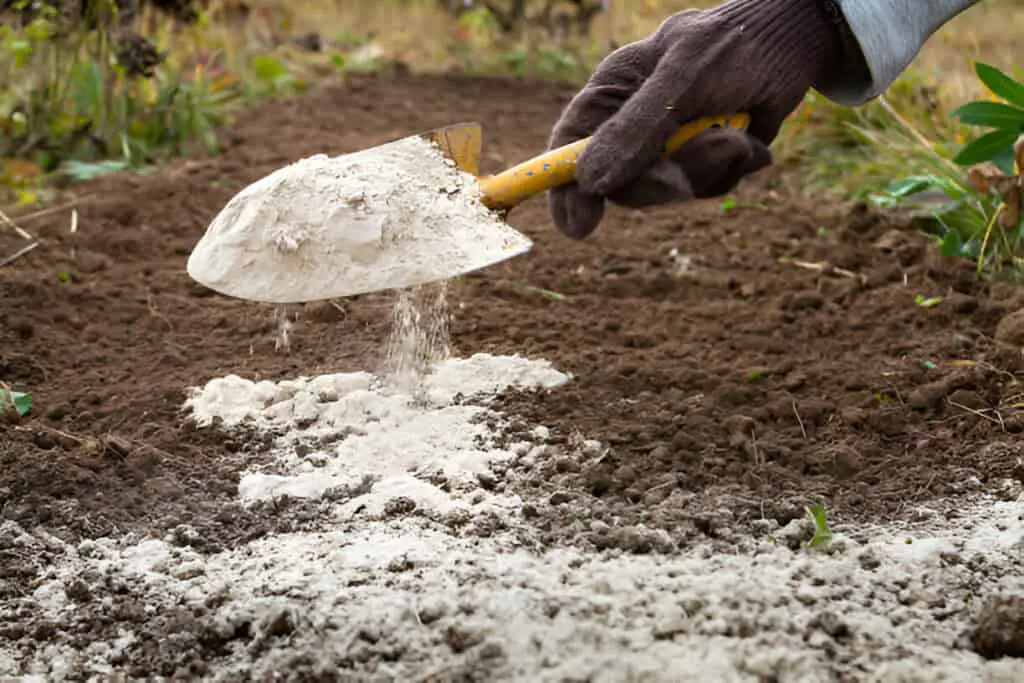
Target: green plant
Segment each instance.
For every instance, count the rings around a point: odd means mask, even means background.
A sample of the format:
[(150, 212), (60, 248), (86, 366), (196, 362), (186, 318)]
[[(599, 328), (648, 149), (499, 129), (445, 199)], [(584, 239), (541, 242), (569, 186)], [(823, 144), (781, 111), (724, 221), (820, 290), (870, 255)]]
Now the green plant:
[(12, 409), (21, 417), (25, 417), (30, 412), (32, 405), (32, 398), (30, 394), (25, 393), (12, 390), (0, 381), (0, 408), (6, 409)]
[(834, 539), (828, 522), (826, 510), (823, 504), (819, 503), (806, 509), (806, 511), (813, 525), (814, 532), (812, 538), (806, 542), (806, 546), (811, 548), (830, 543)]
[(942, 297), (927, 297), (921, 294), (915, 295), (915, 304), (923, 308), (932, 308), (939, 305), (943, 299)]
[(142, 64), (130, 55), (131, 40), (115, 35), (117, 6), (100, 2), (96, 11), (109, 13), (85, 27), (76, 26), (50, 6), (43, 6), (38, 16), (21, 29), (11, 24), (0, 26), (0, 72), (6, 85), (0, 94), (0, 158), (32, 160), (44, 172), (56, 171), (67, 161), (119, 160), (123, 166), (139, 166), (188, 152), (195, 141), (211, 152), (217, 151), (216, 130), (223, 122), (222, 110), (238, 96), (238, 89), (230, 78), (211, 77), (201, 63), (188, 70), (175, 69), (163, 63), (163, 55), (146, 54)]
[(1021, 250), (1024, 245), (1024, 223), (1021, 219), (1020, 202), (1021, 189), (1020, 168), (1014, 161), (1024, 150), (1017, 142), (1024, 133), (1024, 86), (991, 65), (976, 63), (976, 74), (993, 99), (970, 102), (953, 111), (950, 115), (965, 127), (986, 129), (984, 133), (958, 146), (933, 143), (890, 107), (889, 113), (896, 125), (884, 133), (859, 127), (855, 128), (863, 138), (891, 154), (896, 153), (904, 164), (919, 172), (890, 181), (883, 191), (869, 194), (868, 199), (883, 208), (900, 206), (917, 212), (924, 230), (933, 235), (943, 255), (967, 258), (977, 262), (979, 275), (986, 270), (997, 273), (1010, 264), (1010, 273), (1017, 273), (1023, 264)]
[(1004, 101), (977, 101), (968, 103), (955, 110), (952, 115), (967, 125), (990, 130), (968, 144), (952, 160), (959, 165), (972, 165), (990, 162), (996, 165), (1005, 174), (1015, 174), (1013, 147), (1020, 135), (1024, 133), (1024, 86), (993, 66), (976, 62), (975, 69), (979, 79), (990, 93)]

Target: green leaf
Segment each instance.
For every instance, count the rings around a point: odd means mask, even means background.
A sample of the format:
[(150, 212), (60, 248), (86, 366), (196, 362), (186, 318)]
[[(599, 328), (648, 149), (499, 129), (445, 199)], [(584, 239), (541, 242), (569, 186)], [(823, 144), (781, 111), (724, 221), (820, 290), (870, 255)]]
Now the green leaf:
[(934, 178), (930, 176), (913, 176), (903, 179), (895, 180), (890, 183), (886, 190), (887, 194), (895, 198), (904, 198), (932, 188), (935, 186)]
[(124, 170), (129, 166), (125, 161), (116, 161), (112, 160), (96, 162), (82, 162), (74, 160), (66, 160), (61, 165), (60, 170), (70, 177), (76, 180), (88, 180), (108, 174)]
[(1004, 152), (1007, 147), (1012, 147), (1018, 136), (1018, 131), (1012, 130), (997, 130), (986, 134), (973, 141), (963, 148), (952, 161), (959, 165), (971, 165), (989, 161)]
[(981, 248), (983, 243), (981, 239), (973, 237), (967, 241), (962, 248), (962, 255), (974, 261), (977, 261), (981, 255)]
[(32, 404), (32, 398), (30, 394), (14, 391), (9, 394), (0, 389), (0, 402), (7, 404), (13, 402), (15, 409), (22, 418), (30, 412)]
[(288, 69), (281, 61), (269, 56), (263, 55), (255, 55), (253, 58), (253, 67), (258, 78), (262, 81), (269, 83), (273, 83), (289, 75)]
[(1024, 109), (998, 102), (976, 101), (963, 105), (952, 112), (951, 116), (958, 118), (963, 124), (990, 128), (1007, 129), (1011, 128), (1019, 132), (1024, 128)]
[(974, 67), (979, 78), (991, 92), (1010, 103), (1024, 109), (1024, 85), (1016, 81), (997, 68), (988, 64), (978, 62)]
[(939, 244), (939, 250), (942, 255), (946, 257), (956, 257), (961, 255), (963, 247), (961, 236), (954, 230), (948, 230), (943, 237)]
[(1006, 147), (1003, 151), (993, 157), (991, 160), (996, 166), (1001, 171), (1008, 176), (1012, 176), (1016, 174), (1014, 168), (1014, 153), (1013, 146), (1011, 145)]
[(808, 514), (812, 519), (814, 526), (814, 534), (811, 540), (806, 544), (810, 547), (813, 547), (830, 542), (833, 536), (829, 526), (824, 505), (819, 503), (807, 509)]

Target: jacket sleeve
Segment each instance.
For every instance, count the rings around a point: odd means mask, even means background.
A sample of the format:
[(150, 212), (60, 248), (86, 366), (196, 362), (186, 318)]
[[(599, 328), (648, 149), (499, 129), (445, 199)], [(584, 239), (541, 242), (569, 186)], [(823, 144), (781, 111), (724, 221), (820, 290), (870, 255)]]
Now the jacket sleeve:
[(844, 73), (830, 83), (821, 84), (818, 89), (827, 98), (841, 104), (856, 106), (863, 104), (881, 95), (914, 60), (926, 41), (942, 26), (981, 0), (835, 0), (860, 48), (868, 68), (868, 73)]

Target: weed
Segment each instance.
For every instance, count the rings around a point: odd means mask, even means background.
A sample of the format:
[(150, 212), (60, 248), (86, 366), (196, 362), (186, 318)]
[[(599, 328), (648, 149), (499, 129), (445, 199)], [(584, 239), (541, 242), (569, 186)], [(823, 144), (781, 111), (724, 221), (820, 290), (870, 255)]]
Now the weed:
[(32, 396), (27, 393), (15, 391), (5, 384), (0, 381), (0, 416), (7, 410), (12, 409), (21, 417), (25, 417), (31, 411), (32, 403)]
[(236, 107), (268, 94), (291, 93), (305, 85), (277, 55), (242, 50), (234, 51), (225, 42), (216, 50), (210, 28), (201, 15), (183, 26), (175, 19), (145, 15), (135, 19), (152, 27), (147, 39), (126, 27), (116, 0), (91, 0), (88, 22), (43, 2), (20, 22), (0, 22), (0, 78), (7, 85), (0, 93), (0, 183), (23, 197), (38, 198), (34, 190), (47, 174), (57, 171), (77, 180), (128, 168), (137, 169), (200, 151), (210, 154), (219, 153), (218, 132)]
[[(215, 129), (224, 122), (219, 111), (237, 95), (229, 82), (209, 76), (199, 64), (190, 73), (176, 74), (163, 65), (164, 54), (141, 46), (152, 45), (136, 36), (115, 35), (113, 23), (118, 10), (113, 2), (92, 2), (93, 11), (101, 14), (90, 28), (76, 27), (53, 7), (43, 6), (37, 17), (20, 29), (11, 24), (0, 25), (0, 73), (8, 86), (0, 95), (0, 158), (29, 160), (44, 172), (57, 171), (66, 160), (120, 160), (126, 166), (141, 165), (188, 152), (191, 141), (197, 140), (209, 151), (216, 151)], [(145, 54), (132, 56), (131, 45)]]
[(831, 542), (833, 535), (830, 529), (824, 505), (819, 503), (807, 509), (807, 513), (812, 521), (814, 529), (814, 533), (811, 539), (806, 543), (807, 547), (816, 547)]
[(1022, 185), (1019, 162), (1024, 160), (1024, 142), (1017, 144), (1024, 132), (1024, 86), (990, 64), (977, 63), (976, 74), (990, 95), (988, 99), (967, 103), (949, 114), (963, 127), (986, 129), (983, 134), (970, 137), (961, 133), (959, 145), (934, 143), (896, 112), (889, 110), (893, 124), (885, 134), (863, 128), (855, 129), (876, 147), (876, 152), (895, 162), (897, 157), (912, 173), (891, 181), (883, 191), (869, 195), (868, 199), (879, 206), (908, 208), (922, 219), (921, 227), (934, 236), (942, 255), (967, 258), (977, 262), (979, 275), (985, 272), (1000, 273), (1009, 264), (1011, 275), (1021, 269), (1024, 232), (1021, 210)]

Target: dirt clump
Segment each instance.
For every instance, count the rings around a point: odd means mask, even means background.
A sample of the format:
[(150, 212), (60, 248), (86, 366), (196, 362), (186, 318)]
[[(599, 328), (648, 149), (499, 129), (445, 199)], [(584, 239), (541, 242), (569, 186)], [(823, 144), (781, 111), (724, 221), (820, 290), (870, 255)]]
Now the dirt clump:
[(988, 599), (983, 606), (977, 618), (977, 626), (971, 638), (974, 651), (988, 659), (997, 659), (1001, 657), (1011, 657), (1024, 658), (1024, 595), (998, 595)]
[(1024, 352), (1024, 308), (1011, 313), (1000, 320), (995, 331), (995, 337), (996, 341)]

